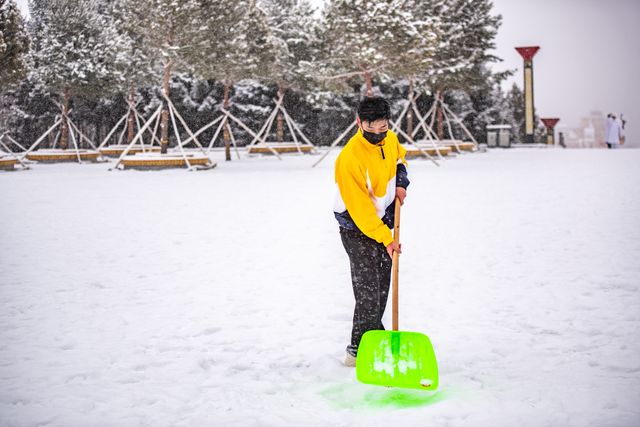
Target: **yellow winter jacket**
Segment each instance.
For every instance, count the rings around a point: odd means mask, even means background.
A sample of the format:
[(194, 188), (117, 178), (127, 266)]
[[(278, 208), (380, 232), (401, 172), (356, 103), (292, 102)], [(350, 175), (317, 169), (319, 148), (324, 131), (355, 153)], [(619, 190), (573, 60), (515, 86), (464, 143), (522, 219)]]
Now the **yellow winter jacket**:
[[(385, 224), (382, 219), (385, 215), (386, 211), (393, 203), (395, 199), (396, 186), (406, 187), (408, 183), (406, 176), (406, 163), (405, 158), (406, 150), (401, 146), (395, 133), (389, 130), (384, 140), (375, 146), (367, 141), (362, 134), (360, 129), (341, 150), (335, 164), (335, 181), (337, 188), (334, 206), (334, 212), (338, 221), (342, 225), (340, 215), (346, 211), (359, 230), (372, 239), (387, 246), (393, 241), (390, 226)], [(402, 183), (397, 183), (396, 176), (396, 170), (403, 171)], [(399, 163), (404, 166), (398, 168)]]

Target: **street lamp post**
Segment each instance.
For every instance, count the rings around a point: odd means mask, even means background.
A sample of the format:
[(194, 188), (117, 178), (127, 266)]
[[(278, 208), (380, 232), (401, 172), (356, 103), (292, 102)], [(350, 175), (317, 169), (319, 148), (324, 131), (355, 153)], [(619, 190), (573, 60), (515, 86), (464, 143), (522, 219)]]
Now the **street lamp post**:
[(525, 143), (534, 143), (534, 118), (535, 112), (533, 90), (533, 57), (541, 47), (538, 46), (531, 46), (527, 47), (517, 47), (515, 48), (522, 57), (524, 61), (524, 78), (525, 124)]

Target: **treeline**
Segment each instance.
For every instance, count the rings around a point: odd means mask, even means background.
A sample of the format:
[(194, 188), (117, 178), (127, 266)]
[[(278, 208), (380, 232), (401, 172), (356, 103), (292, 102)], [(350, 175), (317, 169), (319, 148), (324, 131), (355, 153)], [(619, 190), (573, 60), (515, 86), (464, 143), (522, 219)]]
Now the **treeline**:
[[(268, 117), (277, 97), (284, 94), (284, 105), (309, 138), (317, 145), (329, 144), (353, 119), (353, 110), (362, 96), (380, 94), (390, 99), (397, 115), (413, 92), (419, 91), (418, 107), (426, 113), (435, 97), (441, 95), (481, 143), (485, 138), (485, 126), (494, 122), (514, 125), (517, 140), (522, 132), (522, 94), (516, 86), (506, 95), (500, 85), (508, 74), (491, 72), (493, 42), (501, 18), (492, 14), (490, 0), (329, 0), (319, 12), (305, 0), (181, 0), (30, 0), (30, 19), (24, 23), (13, 0), (0, 0), (0, 109), (0, 127), (27, 146), (48, 128), (62, 108), (70, 112), (75, 122), (96, 141), (100, 141), (127, 110), (126, 98), (135, 97), (141, 110), (148, 114), (164, 103), (162, 91), (168, 94), (192, 129), (198, 129), (216, 118), (222, 105), (256, 131)], [(239, 128), (236, 135), (240, 145), (251, 139)], [(280, 128), (275, 138), (287, 140), (286, 129)], [(163, 142), (163, 150), (176, 143), (168, 136)], [(199, 138), (208, 142), (213, 128)]]

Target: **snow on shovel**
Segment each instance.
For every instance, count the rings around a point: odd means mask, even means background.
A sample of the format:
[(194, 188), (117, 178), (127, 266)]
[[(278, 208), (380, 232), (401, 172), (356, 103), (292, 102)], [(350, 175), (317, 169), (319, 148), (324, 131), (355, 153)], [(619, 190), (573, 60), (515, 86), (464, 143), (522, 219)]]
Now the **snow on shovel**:
[[(379, 330), (372, 330), (365, 333), (362, 338), (356, 360), (356, 376), (359, 381), (367, 384), (426, 390), (436, 390), (438, 386), (438, 367), (433, 347), (428, 337), (422, 333), (414, 332), (398, 331), (398, 312), (399, 254), (394, 251), (393, 260), (392, 280), (393, 284), (392, 303), (393, 327), (391, 331)], [(400, 218), (400, 201), (396, 197), (394, 228), (394, 241), (399, 244)]]

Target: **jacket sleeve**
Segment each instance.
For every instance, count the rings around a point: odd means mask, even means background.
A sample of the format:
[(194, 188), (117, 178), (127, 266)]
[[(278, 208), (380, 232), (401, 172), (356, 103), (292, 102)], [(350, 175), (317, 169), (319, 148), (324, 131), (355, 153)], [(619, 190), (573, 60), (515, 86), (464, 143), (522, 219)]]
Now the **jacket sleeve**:
[(408, 178), (407, 163), (405, 159), (406, 150), (399, 142), (396, 137), (396, 139), (398, 146), (398, 159), (396, 169), (396, 186), (404, 188), (405, 190), (409, 187), (410, 182)]
[(387, 246), (393, 241), (391, 230), (382, 221), (377, 215), (367, 187), (367, 179), (365, 173), (356, 165), (346, 159), (344, 159), (336, 164), (336, 174), (335, 178), (343, 201), (349, 214), (358, 228), (367, 236), (374, 240)]

